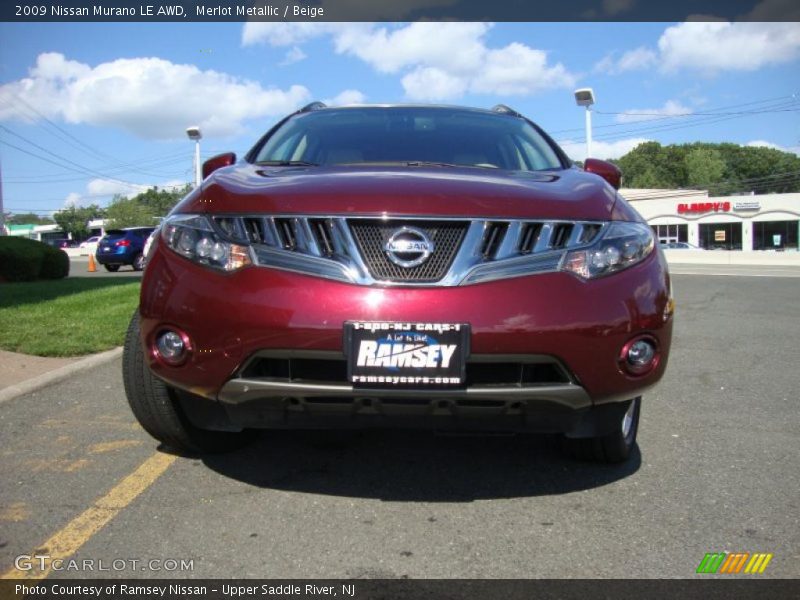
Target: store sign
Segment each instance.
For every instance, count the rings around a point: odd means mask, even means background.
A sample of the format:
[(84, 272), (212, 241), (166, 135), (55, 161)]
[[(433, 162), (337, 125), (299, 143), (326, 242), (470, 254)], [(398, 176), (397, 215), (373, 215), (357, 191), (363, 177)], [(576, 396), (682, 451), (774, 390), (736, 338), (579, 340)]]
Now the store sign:
[(757, 211), (761, 209), (760, 201), (743, 201), (741, 202), (735, 202), (733, 206), (733, 210), (738, 211)]
[(725, 242), (726, 240), (726, 231), (724, 230), (715, 230), (714, 235), (714, 240), (717, 242)]
[(727, 201), (725, 202), (704, 202), (687, 204), (689, 203), (682, 203), (677, 205), (677, 214), (719, 212), (729, 212), (731, 209), (731, 203)]

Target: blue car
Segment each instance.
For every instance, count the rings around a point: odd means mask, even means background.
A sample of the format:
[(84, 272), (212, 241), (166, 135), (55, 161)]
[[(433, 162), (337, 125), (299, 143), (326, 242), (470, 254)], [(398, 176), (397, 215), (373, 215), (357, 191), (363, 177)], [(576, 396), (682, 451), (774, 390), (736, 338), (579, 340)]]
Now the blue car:
[(150, 234), (154, 231), (155, 227), (134, 227), (132, 228), (107, 230), (106, 234), (98, 243), (96, 255), (97, 261), (105, 267), (109, 272), (117, 272), (122, 265), (131, 265), (135, 271), (141, 271), (144, 267), (144, 249), (145, 243)]

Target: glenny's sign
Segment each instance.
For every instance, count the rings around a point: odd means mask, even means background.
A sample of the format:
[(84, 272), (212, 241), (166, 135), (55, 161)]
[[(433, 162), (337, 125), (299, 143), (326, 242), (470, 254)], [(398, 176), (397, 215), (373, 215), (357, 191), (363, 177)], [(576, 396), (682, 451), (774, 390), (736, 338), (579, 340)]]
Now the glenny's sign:
[(715, 202), (683, 203), (677, 205), (677, 210), (678, 214), (683, 214), (715, 212), (729, 212), (731, 209), (731, 203), (727, 201), (725, 202)]

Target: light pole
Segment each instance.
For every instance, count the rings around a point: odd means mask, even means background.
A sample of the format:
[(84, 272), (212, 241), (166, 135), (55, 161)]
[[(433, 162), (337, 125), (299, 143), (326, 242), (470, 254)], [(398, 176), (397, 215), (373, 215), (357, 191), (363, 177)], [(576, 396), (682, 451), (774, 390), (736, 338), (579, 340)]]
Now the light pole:
[(592, 88), (581, 88), (574, 92), (575, 99), (578, 106), (584, 106), (586, 109), (585, 125), (586, 129), (586, 158), (590, 158), (592, 151), (591, 106), (596, 102)]
[(195, 141), (195, 155), (194, 160), (195, 182), (195, 187), (199, 186), (201, 182), (200, 146), (200, 140), (202, 136), (199, 126), (191, 126), (186, 129), (186, 132), (189, 139)]

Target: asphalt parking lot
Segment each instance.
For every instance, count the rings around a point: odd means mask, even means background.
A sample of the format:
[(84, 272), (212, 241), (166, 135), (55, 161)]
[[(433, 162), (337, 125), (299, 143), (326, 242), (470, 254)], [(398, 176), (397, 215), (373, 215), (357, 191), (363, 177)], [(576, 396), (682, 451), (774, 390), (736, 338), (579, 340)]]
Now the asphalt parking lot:
[(142, 278), (142, 271), (136, 271), (130, 266), (121, 266), (117, 272), (113, 273), (107, 271), (101, 264), (97, 263), (95, 272), (89, 272), (89, 261), (88, 256), (70, 257), (70, 270), (69, 277), (97, 277), (101, 276), (128, 277)]
[[(16, 557), (37, 552), (126, 565), (122, 570), (50, 572), (59, 577), (459, 578), (692, 577), (706, 552), (769, 552), (775, 555), (762, 577), (800, 577), (800, 412), (798, 408), (798, 280), (793, 278), (687, 275), (674, 276), (677, 311), (673, 351), (665, 380), (644, 399), (638, 452), (623, 466), (596, 466), (562, 458), (548, 437), (438, 437), (424, 433), (267, 433), (246, 449), (224, 456), (197, 458), (167, 455), (137, 426), (124, 401), (119, 360), (34, 393), (0, 404), (0, 572), (10, 573)], [(164, 572), (168, 560), (191, 561), (191, 569)], [(162, 571), (153, 570), (150, 560), (161, 561)]]

